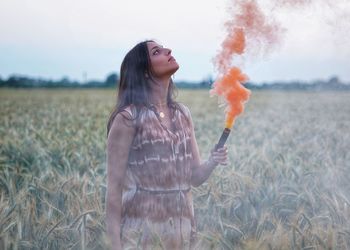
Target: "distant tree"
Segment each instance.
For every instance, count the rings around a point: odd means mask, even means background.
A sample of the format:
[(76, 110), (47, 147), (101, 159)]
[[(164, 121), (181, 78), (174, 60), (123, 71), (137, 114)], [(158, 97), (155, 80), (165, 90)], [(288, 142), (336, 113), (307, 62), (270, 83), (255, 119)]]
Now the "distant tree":
[(330, 84), (331, 84), (335, 85), (340, 83), (339, 78), (336, 76), (334, 76), (330, 78), (328, 82)]
[(62, 77), (60, 81), (62, 84), (66, 84), (70, 83), (70, 81), (68, 77), (67, 76), (63, 76), (65, 77)]
[(200, 88), (210, 88), (214, 81), (211, 75), (208, 76), (201, 81), (199, 83)]
[(26, 77), (25, 77), (18, 75), (14, 74), (10, 76), (7, 81), (7, 85), (11, 87), (21, 87), (21, 86), (26, 84), (27, 83), (29, 79)]
[(108, 75), (105, 81), (105, 86), (110, 87), (114, 87), (117, 85), (118, 79), (118, 75), (116, 73), (112, 73)]

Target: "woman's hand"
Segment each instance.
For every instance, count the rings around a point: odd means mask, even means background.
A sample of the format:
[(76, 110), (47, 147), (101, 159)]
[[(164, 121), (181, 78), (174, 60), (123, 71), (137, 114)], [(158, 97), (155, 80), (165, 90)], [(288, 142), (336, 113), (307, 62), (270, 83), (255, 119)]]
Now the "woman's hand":
[(191, 182), (192, 186), (197, 187), (207, 180), (210, 175), (212, 172), (219, 164), (224, 165), (228, 165), (227, 158), (228, 160), (227, 153), (227, 148), (225, 145), (224, 147), (219, 149), (220, 150), (215, 151), (215, 148), (210, 151), (210, 155), (208, 160), (201, 163), (201, 165), (193, 167), (191, 179)]
[(209, 161), (213, 162), (216, 165), (220, 164), (221, 165), (228, 165), (228, 161), (227, 163), (228, 157), (228, 151), (226, 146), (224, 144), (224, 146), (220, 148), (216, 151), (215, 152), (215, 148), (211, 150), (210, 156), (209, 157)]

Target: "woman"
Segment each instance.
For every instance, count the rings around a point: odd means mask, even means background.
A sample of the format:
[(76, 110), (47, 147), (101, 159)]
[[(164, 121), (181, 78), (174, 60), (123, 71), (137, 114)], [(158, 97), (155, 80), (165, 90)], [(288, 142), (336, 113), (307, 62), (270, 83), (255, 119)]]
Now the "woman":
[(106, 216), (107, 232), (113, 249), (119, 249), (138, 246), (144, 249), (153, 249), (159, 247), (167, 249), (188, 249), (193, 242), (196, 227), (194, 219), (193, 203), (191, 191), (191, 186), (200, 186), (207, 178), (218, 164), (227, 165), (227, 148), (223, 147), (217, 151), (212, 150), (208, 160), (201, 163), (190, 111), (185, 105), (174, 101), (173, 95), (174, 87), (171, 77), (178, 69), (179, 65), (171, 54), (171, 50), (162, 46), (154, 41), (148, 40), (138, 44), (126, 54), (121, 66), (117, 104), (109, 119), (107, 127), (107, 177)]

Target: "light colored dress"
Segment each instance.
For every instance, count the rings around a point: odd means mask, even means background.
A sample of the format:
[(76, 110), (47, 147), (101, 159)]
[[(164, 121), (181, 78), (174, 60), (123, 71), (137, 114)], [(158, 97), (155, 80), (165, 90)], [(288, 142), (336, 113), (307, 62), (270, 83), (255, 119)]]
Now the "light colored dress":
[[(185, 105), (178, 103), (183, 113), (177, 108), (172, 108), (173, 114), (172, 122), (176, 128), (172, 131), (162, 124), (161, 119), (155, 111), (155, 107), (148, 108), (144, 107), (140, 112), (138, 122), (134, 121), (136, 128), (136, 133), (130, 149), (125, 177), (123, 185), (122, 200), (121, 231), (121, 240), (123, 249), (190, 249), (196, 233), (196, 229), (191, 188), (192, 159), (191, 138), (191, 127), (187, 119), (190, 119), (190, 111)], [(131, 106), (131, 116), (135, 116), (135, 108)]]

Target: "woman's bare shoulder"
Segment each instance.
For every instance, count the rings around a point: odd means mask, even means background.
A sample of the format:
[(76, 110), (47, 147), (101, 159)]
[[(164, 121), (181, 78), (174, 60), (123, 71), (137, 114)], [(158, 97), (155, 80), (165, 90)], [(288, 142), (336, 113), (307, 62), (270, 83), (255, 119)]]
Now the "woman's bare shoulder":
[(183, 112), (186, 116), (188, 119), (192, 119), (190, 110), (184, 103), (178, 102), (178, 105)]
[(135, 109), (134, 105), (130, 104), (132, 105), (129, 105), (123, 108), (120, 112), (121, 114), (126, 115), (124, 114), (128, 115), (128, 118), (132, 119), (134, 117), (135, 113)]
[(133, 116), (132, 112), (131, 107), (126, 107), (116, 114), (116, 115), (112, 123), (108, 138), (110, 136), (114, 137), (127, 136), (133, 135), (135, 131), (135, 127), (133, 121)]

